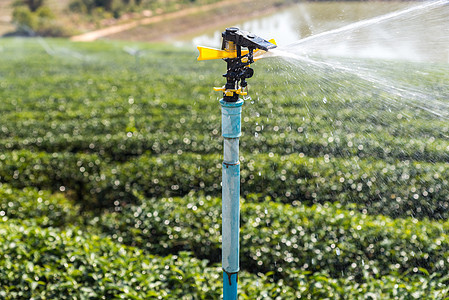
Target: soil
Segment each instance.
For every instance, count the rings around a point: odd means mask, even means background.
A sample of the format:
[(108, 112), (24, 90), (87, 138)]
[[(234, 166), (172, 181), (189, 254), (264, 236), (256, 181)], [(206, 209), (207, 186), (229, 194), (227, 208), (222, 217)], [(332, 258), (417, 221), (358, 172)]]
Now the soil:
[(13, 31), (15, 27), (14, 26), (11, 22), (11, 12), (12, 14), (11, 3), (8, 1), (2, 1), (0, 0), (0, 36), (8, 32)]

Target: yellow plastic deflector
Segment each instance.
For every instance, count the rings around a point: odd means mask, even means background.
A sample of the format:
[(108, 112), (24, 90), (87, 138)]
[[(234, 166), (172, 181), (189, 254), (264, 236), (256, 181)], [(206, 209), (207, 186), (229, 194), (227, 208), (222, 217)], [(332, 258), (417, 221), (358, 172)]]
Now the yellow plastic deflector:
[[(219, 59), (226, 58), (236, 58), (237, 56), (237, 52), (235, 51), (228, 51), (205, 47), (198, 46), (199, 53), (199, 57), (197, 59), (198, 61), (205, 60)], [(245, 55), (250, 52), (247, 50), (243, 50), (241, 54)], [(270, 39), (269, 42), (276, 45), (274, 39)], [(254, 52), (260, 51), (260, 49), (258, 49)]]
[(200, 53), (198, 58), (197, 61), (204, 60), (220, 59), (225, 58), (235, 58), (236, 56), (236, 52), (229, 52), (224, 50), (220, 50), (211, 48), (198, 46), (199, 47), (197, 47)]

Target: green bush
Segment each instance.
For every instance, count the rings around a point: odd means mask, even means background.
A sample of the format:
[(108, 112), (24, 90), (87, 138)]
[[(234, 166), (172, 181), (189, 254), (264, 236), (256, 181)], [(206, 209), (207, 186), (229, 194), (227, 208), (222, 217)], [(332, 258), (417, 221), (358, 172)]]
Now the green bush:
[(26, 151), (15, 151), (6, 153), (0, 155), (0, 181), (8, 183), (12, 186), (17, 188), (32, 187), (49, 190), (55, 192), (65, 192), (79, 204), (85, 207), (94, 207), (98, 206), (97, 190), (95, 184), (102, 185), (98, 182), (102, 180), (100, 172), (101, 162), (97, 156), (93, 155), (89, 155), (65, 153), (56, 153), (50, 154), (41, 152), (37, 153)]
[[(326, 274), (312, 274), (295, 270), (290, 272), (290, 276), (282, 283), (290, 286), (297, 291), (295, 297), (307, 299), (409, 299), (445, 299), (449, 293), (449, 289), (447, 288), (448, 280), (447, 276), (440, 277), (436, 274), (428, 275), (401, 275), (393, 272), (390, 276), (374, 277), (366, 273), (362, 283), (357, 283), (353, 281), (351, 277), (340, 279), (329, 278)], [(282, 295), (280, 299), (293, 299), (288, 295)]]
[(59, 227), (75, 223), (79, 218), (79, 209), (69, 201), (61, 194), (51, 194), (46, 191), (41, 191), (31, 188), (26, 188), (22, 190), (14, 189), (7, 185), (0, 183), (0, 216), (2, 221), (6, 222), (11, 219), (24, 220), (25, 222), (29, 220), (42, 227)]
[[(323, 272), (337, 278), (353, 278), (358, 281), (362, 280), (365, 272), (373, 276), (384, 276), (393, 272), (414, 274), (423, 272), (442, 274), (449, 263), (449, 240), (447, 236), (449, 224), (413, 219), (392, 219), (381, 216), (371, 216), (340, 208), (338, 205), (293, 206), (269, 201), (260, 204), (248, 202), (243, 202), (241, 211), (240, 254), (241, 268), (251, 272), (274, 272), (283, 279), (293, 270)], [(100, 227), (103, 232), (119, 242), (145, 249), (151, 253), (176, 253), (180, 251), (191, 251), (195, 256), (219, 263), (221, 245), (220, 240), (221, 202), (219, 198), (189, 196), (184, 198), (141, 199), (142, 205), (122, 207), (121, 211), (107, 214), (93, 220), (93, 224)]]
[[(363, 160), (356, 158), (349, 160), (327, 156), (323, 158), (307, 157), (295, 154), (284, 156), (244, 155), (241, 168), (242, 195), (259, 194), (262, 198), (266, 196), (288, 203), (299, 201), (309, 205), (315, 203), (338, 202), (345, 204), (355, 203), (360, 211), (366, 211), (372, 214), (382, 214), (394, 217), (412, 216), (418, 218), (442, 219), (448, 217), (449, 194), (447, 178), (449, 178), (447, 163), (437, 163), (433, 164), (409, 161), (389, 163), (383, 161)], [(173, 196), (183, 196), (192, 191), (201, 191), (210, 195), (217, 195), (221, 193), (221, 156), (192, 154), (144, 155), (124, 163), (109, 163), (98, 155), (90, 154), (55, 153), (49, 154), (44, 152), (36, 153), (23, 150), (8, 152), (0, 155), (0, 180), (20, 188), (32, 186), (53, 191), (64, 191), (86, 208), (112, 207), (114, 203), (131, 203), (135, 201), (134, 192), (142, 193), (148, 197)]]
[(133, 1), (133, 3), (129, 0), (75, 0), (69, 3), (69, 7), (71, 11), (81, 13), (96, 14), (96, 13), (103, 17), (101, 11), (111, 12), (115, 18), (119, 18), (123, 13), (127, 12), (132, 11), (135, 5), (140, 5), (139, 1)]
[[(88, 299), (214, 299), (219, 298), (222, 291), (221, 267), (207, 266), (207, 261), (198, 260), (186, 252), (181, 252), (177, 255), (157, 256), (146, 253), (138, 249), (117, 244), (108, 239), (86, 233), (76, 228), (70, 228), (63, 230), (24, 225), (18, 222), (0, 222), (0, 254), (4, 259), (0, 260), (0, 298), (5, 299)], [(383, 299), (390, 298), (403, 299), (431, 297), (437, 299), (445, 298), (448, 292), (448, 278), (431, 275), (412, 275), (402, 276), (393, 272), (390, 276), (376, 277), (365, 275), (363, 283), (356, 283), (350, 278), (331, 278), (325, 273), (311, 273), (293, 269), (288, 271), (286, 279), (275, 279), (272, 273), (256, 275), (241, 271), (239, 275), (239, 297), (243, 299), (338, 299), (368, 297), (368, 299)]]
[(22, 32), (26, 32), (29, 30), (34, 30), (37, 26), (37, 19), (35, 15), (27, 7), (23, 6), (18, 6), (20, 7), (15, 8), (13, 12), (13, 21), (16, 22), (18, 31)]
[[(192, 131), (187, 135), (181, 135), (176, 131), (168, 131), (165, 122), (152, 125), (166, 128), (153, 133), (146, 133), (132, 127), (128, 127), (127, 120), (115, 121), (113, 126), (122, 128), (122, 132), (111, 134), (101, 125), (95, 130), (92, 123), (99, 121), (86, 121), (84, 125), (68, 120), (62, 126), (68, 131), (77, 127), (86, 127), (83, 135), (73, 136), (60, 131), (52, 140), (45, 140), (27, 137), (28, 127), (35, 126), (40, 131), (51, 130), (50, 126), (43, 121), (31, 121), (28, 126), (19, 125), (17, 129), (14, 123), (8, 127), (19, 137), (11, 138), (6, 138), (0, 142), (0, 149), (9, 150), (31, 149), (35, 151), (58, 152), (68, 151), (100, 154), (115, 161), (124, 161), (151, 151), (155, 155), (174, 153), (178, 151), (206, 154), (218, 153), (222, 151), (221, 140), (219, 136), (219, 120), (217, 116), (213, 121), (201, 123), (208, 131), (197, 129), (195, 123), (188, 126)], [(250, 137), (252, 133), (250, 127), (243, 130), (245, 134), (241, 139), (241, 150), (251, 154), (270, 153), (285, 155), (296, 153), (303, 153), (313, 157), (331, 156), (349, 159), (356, 157), (364, 159), (375, 158), (393, 163), (398, 160), (404, 161), (409, 160), (427, 162), (444, 162), (449, 160), (448, 152), (449, 146), (448, 141), (440, 140), (429, 143), (423, 139), (413, 139), (398, 137), (377, 137), (383, 141), (368, 140), (361, 134), (347, 136), (343, 135), (330, 143), (320, 136), (291, 133), (288, 137), (280, 138), (274, 131), (259, 135), (257, 139)], [(154, 122), (154, 120), (138, 119), (138, 123)], [(167, 119), (167, 123), (174, 123), (172, 119)], [(271, 127), (267, 126), (264, 130), (269, 131)], [(357, 147), (363, 148), (362, 152)], [(132, 130), (136, 131), (129, 135)], [(95, 148), (91, 147), (94, 142)]]
[[(222, 291), (222, 271), (220, 267), (208, 267), (206, 262), (192, 257), (189, 253), (181, 252), (177, 255), (156, 256), (145, 253), (138, 249), (124, 246), (107, 239), (85, 233), (76, 228), (61, 230), (51, 228), (43, 229), (36, 226), (28, 226), (13, 222), (5, 223), (0, 221), (0, 254), (4, 259), (0, 260), (0, 296), (4, 299), (85, 299), (90, 298), (103, 299), (218, 299)], [(291, 288), (262, 275), (258, 277), (241, 271), (239, 278), (240, 295), (244, 299), (260, 299), (282, 297), (294, 298), (302, 294), (307, 295), (313, 292), (332, 296), (333, 290), (329, 291), (330, 286), (316, 287), (299, 292)], [(294, 274), (297, 277), (308, 278), (301, 274)], [(259, 284), (255, 288), (254, 283)]]
[(15, 0), (13, 4), (15, 6), (26, 6), (30, 11), (34, 12), (44, 5), (44, 0)]
[[(333, 202), (356, 203), (360, 210), (375, 214), (385, 214), (393, 217), (412, 216), (419, 218), (439, 219), (448, 217), (449, 195), (447, 178), (449, 178), (447, 163), (435, 164), (406, 162), (387, 163), (382, 161), (362, 160), (356, 158), (352, 160), (328, 157), (321, 158), (305, 157), (294, 154), (289, 156), (245, 155), (241, 165), (241, 195), (258, 194), (290, 203), (296, 200), (307, 204)], [(161, 196), (184, 196), (191, 190), (202, 191), (210, 195), (221, 194), (221, 156), (215, 155), (182, 154), (157, 156), (143, 155), (126, 163), (117, 165), (104, 172), (103, 191), (111, 199), (106, 202), (134, 200), (133, 191), (141, 192), (148, 197)]]
[[(218, 274), (217, 269), (205, 268), (207, 263), (195, 259), (184, 253), (179, 256), (160, 257), (144, 254), (138, 249), (125, 247), (109, 240), (86, 234), (75, 228), (62, 231), (54, 229), (44, 229), (34, 226), (29, 227), (18, 224), (1, 222), (0, 227), (0, 252), (3, 258), (0, 262), (0, 296), (5, 299), (19, 299), (42, 298), (59, 299), (106, 298), (147, 299), (193, 297), (210, 294), (218, 297), (220, 291), (217, 280)], [(212, 285), (203, 280), (196, 280), (199, 275), (216, 279)]]
[(40, 6), (34, 10), (30, 10), (30, 8), (26, 6), (19, 6), (14, 8), (13, 15), (13, 22), (16, 24), (18, 33), (24, 33), (28, 35), (53, 36), (67, 36), (68, 34), (67, 30), (62, 27), (62, 25), (57, 22), (55, 16), (49, 7), (45, 6)]

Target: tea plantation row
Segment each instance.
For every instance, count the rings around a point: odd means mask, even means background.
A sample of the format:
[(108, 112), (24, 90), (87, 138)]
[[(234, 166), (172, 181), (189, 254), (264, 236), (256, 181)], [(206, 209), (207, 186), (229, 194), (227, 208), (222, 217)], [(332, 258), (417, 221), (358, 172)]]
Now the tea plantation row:
[[(379, 213), (396, 217), (412, 216), (416, 218), (448, 219), (449, 196), (449, 164), (445, 163), (434, 164), (408, 161), (392, 163), (369, 159), (363, 160), (356, 158), (350, 160), (326, 156), (322, 158), (314, 158), (296, 154), (285, 156), (259, 154), (242, 156), (242, 169), (241, 173), (242, 195), (258, 194), (289, 203), (300, 201), (306, 204), (334, 202), (345, 204), (355, 203), (358, 209), (373, 214)], [(150, 154), (141, 156), (124, 163), (105, 163), (96, 155), (61, 153), (48, 154), (44, 152), (14, 151), (0, 154), (0, 180), (17, 187), (33, 186), (54, 191), (66, 191), (85, 208), (110, 207), (116, 202), (127, 203), (135, 201), (133, 192), (137, 191), (148, 197), (169, 196), (184, 196), (192, 190), (202, 191), (210, 195), (220, 195), (221, 159), (219, 155), (182, 154), (154, 156)]]
[[(71, 299), (101, 298), (148, 299), (217, 299), (221, 293), (220, 242), (221, 145), (219, 104), (210, 87), (223, 85), (223, 62), (196, 62), (193, 51), (164, 45), (131, 44), (119, 42), (71, 43), (63, 40), (31, 39), (0, 39), (0, 258), (0, 298)], [(362, 297), (370, 299), (442, 299), (449, 296), (447, 270), (448, 259), (449, 151), (447, 119), (436, 117), (410, 104), (414, 99), (394, 99), (377, 90), (360, 90), (356, 79), (330, 70), (325, 74), (299, 71), (280, 60), (268, 59), (256, 63), (256, 75), (250, 82), (252, 99), (246, 99), (242, 121), (244, 133), (241, 139), (242, 209), (240, 298), (245, 299), (358, 299)], [(445, 67), (368, 62), (399, 69), (398, 76), (439, 98), (448, 94), (449, 73)], [(418, 82), (410, 71), (417, 68), (427, 74)]]
[[(343, 209), (338, 205), (316, 205), (309, 207), (302, 205), (295, 207), (285, 204), (269, 202), (259, 204), (246, 201), (242, 206), (241, 229), (241, 267), (246, 270), (265, 273), (273, 271), (282, 277), (291, 270), (309, 270), (313, 272), (323, 271), (335, 278), (352, 276), (357, 281), (363, 280), (364, 271), (376, 277), (387, 275), (392, 271), (415, 274), (423, 268), (430, 273), (442, 273), (449, 263), (449, 242), (447, 234), (449, 223), (439, 223), (414, 219), (392, 219), (381, 216), (371, 216)], [(213, 262), (219, 262), (221, 245), (220, 240), (220, 210), (221, 198), (201, 197), (191, 195), (184, 198), (142, 199), (142, 205), (124, 207), (120, 212), (106, 214), (94, 223), (110, 236), (122, 243), (133, 245), (153, 253), (177, 252), (183, 250), (192, 251), (196, 257), (205, 258)]]
[[(294, 127), (290, 125), (283, 128), (277, 125), (271, 126), (266, 124), (262, 133), (259, 125), (255, 126), (256, 138), (250, 136), (254, 134), (254, 129), (249, 128), (245, 130), (242, 138), (241, 147), (253, 153), (275, 153), (279, 154), (306, 153), (311, 156), (319, 157), (330, 155), (345, 158), (356, 156), (362, 158), (372, 157), (392, 162), (396, 160), (411, 160), (427, 162), (449, 161), (449, 143), (446, 139), (392, 137), (379, 134), (374, 140), (366, 138), (365, 133), (342, 135), (343, 130), (338, 130), (329, 135), (318, 132), (308, 133), (303, 126)], [(99, 135), (98, 131), (95, 135), (73, 135), (73, 133), (52, 133), (41, 127), (45, 133), (35, 135), (44, 137), (3, 138), (0, 142), (0, 149), (7, 151), (25, 149), (35, 151), (85, 153), (99, 154), (107, 160), (121, 161), (150, 152), (156, 155), (174, 153), (181, 151), (202, 154), (220, 153), (222, 149), (219, 129), (205, 130), (203, 125), (195, 124), (178, 126), (186, 132), (176, 129), (171, 132), (164, 130), (155, 130), (151, 133), (139, 133), (137, 129), (123, 124), (119, 133), (107, 133)], [(174, 124), (178, 118), (174, 117), (168, 121)], [(200, 126), (204, 129), (198, 132), (193, 131)], [(62, 123), (53, 126), (59, 128), (64, 127)], [(215, 128), (221, 122), (215, 119)], [(30, 128), (21, 129), (29, 134)], [(8, 126), (9, 130), (16, 131)], [(32, 124), (38, 128), (40, 125)]]
[[(4, 185), (0, 187), (2, 214), (0, 225), (0, 250), (3, 258), (0, 262), (0, 296), (5, 299), (29, 298), (44, 299), (122, 298), (129, 299), (216, 299), (221, 293), (221, 269), (196, 258), (184, 250), (193, 247), (200, 251), (218, 248), (219, 198), (189, 196), (177, 199), (166, 198), (160, 201), (141, 199), (142, 205), (128, 207), (121, 213), (110, 213), (91, 221), (96, 226), (86, 231), (72, 225), (78, 214), (77, 208), (72, 206), (61, 196), (29, 189), (16, 190)], [(245, 299), (284, 299), (301, 297), (307, 299), (342, 299), (361, 296), (404, 299), (415, 297), (441, 298), (448, 293), (447, 282), (449, 278), (439, 278), (420, 267), (413, 267), (407, 258), (420, 259), (430, 268), (439, 269), (447, 262), (435, 261), (434, 256), (443, 257), (446, 250), (445, 237), (440, 231), (448, 226), (425, 221), (395, 221), (382, 217), (370, 217), (331, 206), (297, 207), (273, 203), (264, 205), (243, 203), (242, 242), (246, 249), (242, 255), (245, 268), (255, 265), (257, 270), (272, 269), (265, 275), (255, 275), (242, 271), (240, 277), (240, 298)], [(390, 268), (399, 270), (411, 268), (405, 277), (391, 270), (384, 277), (385, 270), (377, 269), (385, 262), (373, 260), (370, 254), (380, 251), (392, 259)], [(351, 264), (347, 268), (357, 269), (356, 281), (337, 272), (335, 279), (328, 275), (344, 264)], [(309, 258), (313, 264), (294, 267), (298, 263), (295, 251), (301, 251), (317, 259)], [(123, 242), (142, 246), (146, 250), (164, 251), (163, 256), (156, 256), (133, 247), (123, 246)], [(4, 208), (16, 208), (26, 201), (47, 204), (35, 207), (25, 206), (20, 210)], [(50, 228), (39, 228), (42, 215), (46, 216)], [(381, 241), (382, 249), (368, 246), (372, 239)], [(418, 233), (410, 238), (416, 242), (404, 248), (405, 240), (414, 232)], [(157, 244), (150, 244), (153, 238), (161, 239), (161, 248), (156, 250)], [(432, 241), (442, 241), (437, 248), (430, 246)], [(405, 235), (393, 227), (405, 227)], [(412, 251), (406, 254), (398, 253), (397, 249)], [(21, 195), (18, 200), (11, 198), (13, 194)], [(212, 242), (209, 246), (203, 237), (207, 237)], [(167, 255), (167, 251), (173, 253), (177, 247), (176, 255)], [(70, 218), (60, 219), (61, 214), (65, 214)], [(116, 243), (106, 236), (122, 241)], [(87, 231), (99, 232), (105, 237)], [(340, 256), (331, 254), (340, 250)], [(308, 269), (321, 271), (312, 273)]]
[[(41, 229), (37, 226), (26, 226), (19, 223), (0, 223), (0, 250), (6, 259), (0, 260), (0, 296), (4, 299), (187, 299), (218, 299), (221, 293), (221, 267), (208, 267), (206, 261), (197, 260), (184, 251), (178, 255), (156, 256), (145, 253), (138, 249), (124, 246), (103, 238), (83, 232), (76, 228), (61, 230), (52, 228)], [(296, 271), (292, 270), (285, 280), (274, 281), (270, 276), (258, 276), (242, 271), (239, 277), (239, 298), (244, 299), (293, 299), (297, 298), (310, 299), (339, 299), (356, 298), (362, 295), (375, 299), (382, 298), (407, 299), (411, 297), (439, 299), (448, 294), (447, 279), (416, 275), (402, 277), (395, 274), (377, 278), (366, 277), (366, 281), (362, 283), (355, 283), (349, 279), (332, 279), (325, 274)]]
[[(160, 46), (136, 45), (142, 52), (138, 60), (125, 52), (130, 46), (120, 43), (72, 44), (57, 40), (19, 40), (7, 39), (2, 42), (2, 60), (9, 63), (0, 64), (0, 109), (3, 121), (0, 128), (0, 149), (4, 151), (24, 149), (51, 152), (83, 152), (96, 153), (108, 159), (123, 161), (149, 151), (154, 154), (175, 153), (179, 150), (203, 154), (220, 152), (220, 115), (217, 100), (219, 93), (213, 94), (211, 86), (223, 84), (219, 75), (223, 72), (221, 62), (195, 62), (195, 53), (178, 49), (169, 49)], [(446, 121), (409, 106), (389, 106), (375, 93), (370, 97), (362, 93), (355, 93), (353, 86), (358, 83), (349, 84), (347, 79), (334, 75), (324, 87), (319, 74), (301, 74), (301, 80), (295, 81), (291, 79), (290, 69), (278, 60), (262, 60), (256, 67), (261, 74), (251, 82), (253, 100), (247, 100), (244, 110), (242, 148), (251, 153), (269, 153), (286, 154), (302, 152), (309, 156), (372, 157), (384, 160), (412, 160), (430, 162), (448, 161), (449, 143), (447, 139), (449, 128)], [(434, 88), (447, 93), (447, 73), (429, 69), (428, 84), (442, 83)], [(321, 102), (324, 96), (328, 103)]]

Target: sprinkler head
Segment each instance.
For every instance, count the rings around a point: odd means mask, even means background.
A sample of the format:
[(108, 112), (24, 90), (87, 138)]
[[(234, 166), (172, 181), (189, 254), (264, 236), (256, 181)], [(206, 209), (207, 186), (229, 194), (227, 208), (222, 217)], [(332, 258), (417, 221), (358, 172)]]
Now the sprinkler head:
[[(276, 47), (276, 45), (257, 36), (249, 32), (241, 30), (235, 27), (229, 27), (222, 34), (222, 50), (229, 52), (236, 52), (235, 57), (228, 57), (223, 59), (227, 62), (227, 73), (223, 75), (227, 80), (223, 93), (223, 100), (229, 102), (234, 102), (238, 101), (240, 95), (246, 95), (247, 93), (243, 91), (247, 86), (246, 79), (250, 78), (254, 75), (254, 71), (249, 65), (254, 62), (253, 52), (258, 49), (267, 51)], [(242, 52), (242, 47), (249, 49)]]
[(227, 80), (226, 85), (220, 88), (214, 88), (214, 91), (223, 91), (223, 100), (229, 102), (237, 102), (240, 95), (248, 95), (244, 90), (247, 86), (246, 79), (251, 78), (255, 72), (250, 68), (250, 64), (255, 62), (253, 54), (257, 51), (266, 51), (277, 47), (273, 39), (268, 41), (249, 32), (241, 30), (236, 27), (228, 27), (222, 34), (222, 46), (221, 50), (203, 47), (197, 47), (200, 52), (198, 60), (222, 59), (227, 62), (227, 73), (223, 75)]

